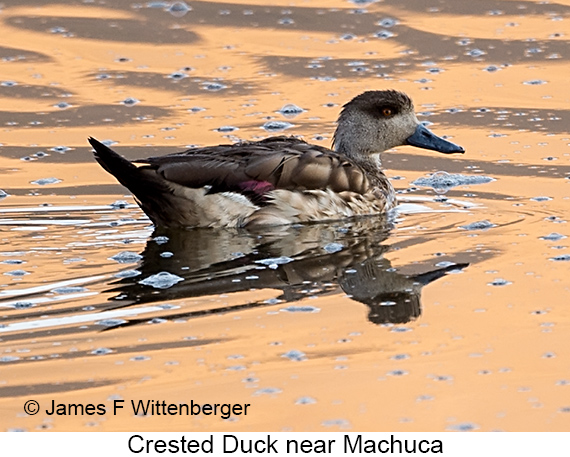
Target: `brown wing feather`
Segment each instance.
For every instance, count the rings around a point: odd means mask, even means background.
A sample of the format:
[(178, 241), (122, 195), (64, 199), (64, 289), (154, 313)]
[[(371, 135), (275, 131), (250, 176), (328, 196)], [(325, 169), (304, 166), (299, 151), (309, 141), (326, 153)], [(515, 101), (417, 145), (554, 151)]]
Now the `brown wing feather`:
[(329, 188), (335, 192), (350, 191), (362, 194), (371, 187), (364, 170), (344, 157), (329, 149), (309, 144), (296, 138), (276, 137), (256, 142), (252, 142), (193, 149), (180, 153), (140, 160), (136, 162), (146, 164), (167, 180), (188, 187), (196, 188), (208, 185), (212, 186), (212, 191), (243, 191), (243, 184), (253, 181), (267, 183), (277, 189), (296, 190), (311, 190)]

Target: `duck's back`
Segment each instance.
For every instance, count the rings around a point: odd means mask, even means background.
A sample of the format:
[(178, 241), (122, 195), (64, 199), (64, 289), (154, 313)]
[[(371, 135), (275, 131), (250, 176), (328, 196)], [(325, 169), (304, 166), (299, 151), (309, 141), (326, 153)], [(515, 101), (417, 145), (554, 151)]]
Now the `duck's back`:
[(299, 139), (290, 137), (275, 137), (260, 141), (191, 149), (184, 152), (133, 161), (136, 166), (95, 140), (91, 139), (98, 161), (135, 195), (141, 207), (157, 226), (220, 226), (271, 225), (331, 219), (381, 212), (390, 201), (392, 190), (390, 184), (380, 171), (370, 179), (370, 172), (342, 155), (323, 147), (309, 144)]

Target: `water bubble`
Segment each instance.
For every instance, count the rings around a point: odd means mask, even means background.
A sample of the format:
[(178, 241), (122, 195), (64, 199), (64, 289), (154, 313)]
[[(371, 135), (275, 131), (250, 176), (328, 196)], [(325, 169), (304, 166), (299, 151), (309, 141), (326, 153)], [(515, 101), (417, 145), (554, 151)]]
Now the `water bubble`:
[(385, 28), (390, 28), (398, 24), (400, 22), (399, 21), (393, 18), (385, 18), (375, 23), (378, 25)]
[(528, 85), (542, 85), (547, 83), (548, 82), (543, 80), (538, 79), (534, 80), (524, 81), (523, 84)]
[(390, 358), (393, 360), (402, 360), (409, 359), (410, 357), (410, 355), (408, 354), (396, 354)]
[(11, 306), (15, 309), (27, 309), (36, 306), (35, 304), (31, 302), (27, 302), (21, 301), (22, 302), (17, 302), (12, 304)]
[(395, 370), (385, 373), (389, 376), (403, 376), (409, 374), (409, 372), (405, 370)]
[(3, 356), (1, 357), (0, 358), (0, 362), (5, 363), (13, 362), (21, 359), (17, 356)]
[(472, 57), (479, 57), (486, 54), (487, 53), (479, 49), (475, 48), (467, 52), (466, 54)]
[(269, 258), (255, 261), (255, 263), (258, 263), (263, 265), (267, 265), (269, 268), (276, 269), (278, 265), (281, 265), (289, 263), (293, 261), (294, 261), (294, 259), (286, 256), (281, 256), (277, 258)]
[(431, 187), (437, 190), (441, 190), (446, 191), (453, 187), (464, 185), (474, 185), (488, 183), (496, 180), (490, 176), (474, 175), (452, 174), (443, 171), (439, 171), (428, 177), (420, 177), (411, 183), (415, 185), (425, 187)]
[(382, 39), (387, 39), (391, 38), (395, 36), (395, 33), (388, 30), (383, 29), (374, 33), (374, 37)]
[(282, 358), (286, 358), (292, 361), (303, 361), (307, 360), (306, 354), (304, 352), (297, 350), (294, 349), (282, 354)]
[(189, 76), (185, 73), (180, 71), (176, 71), (168, 75), (168, 78), (175, 80), (180, 80), (188, 77)]
[(480, 428), (479, 425), (472, 423), (461, 423), (457, 424), (451, 425), (447, 427), (447, 430), (454, 431), (461, 431), (463, 432), (476, 430)]
[(110, 204), (109, 206), (110, 206), (114, 209), (123, 209), (127, 207), (129, 205), (128, 202), (127, 202), (123, 200), (116, 200), (116, 201)]
[(562, 239), (566, 238), (566, 236), (562, 234), (554, 232), (547, 235), (540, 237), (539, 238), (539, 239), (549, 241), (558, 241)]
[(266, 387), (268, 388), (263, 388), (258, 390), (253, 393), (253, 396), (268, 395), (274, 395), (282, 393), (282, 390), (278, 388), (272, 387)]
[(512, 284), (512, 282), (506, 280), (501, 278), (497, 278), (492, 281), (493, 282), (488, 283), (488, 285), (495, 286), (504, 286)]
[(331, 242), (324, 246), (323, 248), (326, 252), (330, 254), (341, 251), (344, 247), (341, 243)]
[(46, 185), (55, 184), (61, 182), (61, 180), (57, 178), (52, 177), (50, 178), (42, 178), (35, 181), (32, 181), (31, 184), (39, 185), (42, 186)]
[(473, 230), (486, 230), (490, 228), (496, 227), (496, 224), (494, 224), (487, 220), (481, 220), (483, 221), (478, 221), (465, 225), (459, 227), (459, 228), (472, 231)]
[(182, 17), (192, 10), (192, 8), (183, 1), (176, 1), (171, 4), (167, 10), (169, 13), (175, 17)]
[(101, 325), (107, 327), (115, 327), (127, 323), (127, 321), (122, 319), (102, 319), (104, 320), (96, 321), (95, 324), (97, 325)]
[(568, 254), (561, 254), (563, 255), (556, 256), (552, 258), (548, 259), (550, 260), (555, 261), (570, 261), (570, 255)]
[[(351, 425), (349, 421), (345, 419), (333, 419), (329, 420), (326, 420), (321, 423), (325, 427), (338, 427), (342, 429), (348, 429), (352, 426)], [(350, 0), (356, 3), (357, 2), (363, 2), (366, 0)], [(369, 3), (371, 2), (366, 2)]]
[(295, 404), (300, 405), (314, 404), (317, 403), (317, 400), (312, 397), (311, 397), (306, 396), (298, 398), (295, 402)]
[(131, 97), (127, 97), (127, 98), (120, 102), (122, 104), (126, 106), (133, 106), (139, 103), (140, 102), (138, 99)]
[(129, 251), (123, 251), (107, 259), (112, 260), (113, 260), (121, 264), (136, 263), (143, 258), (142, 257), (141, 255), (137, 253)]
[(148, 356), (140, 355), (136, 355), (138, 356), (134, 356), (129, 359), (131, 361), (146, 361), (152, 359)]
[(229, 133), (234, 131), (239, 130), (239, 128), (234, 126), (230, 126), (226, 125), (227, 126), (222, 126), (216, 129), (213, 130), (222, 133)]
[(5, 272), (4, 275), (10, 276), (21, 277), (30, 274), (31, 273), (24, 270), (13, 270), (11, 271)]
[(293, 313), (316, 313), (320, 312), (320, 308), (315, 307), (311, 306), (289, 306), (285, 308), (281, 308), (280, 311), (284, 312)]
[(284, 117), (289, 118), (293, 118), (302, 113), (306, 111), (305, 110), (294, 104), (285, 104), (280, 110), (276, 111), (284, 116)]
[(159, 289), (164, 289), (169, 288), (179, 282), (184, 280), (183, 278), (173, 274), (164, 271), (148, 277), (140, 281), (139, 280), (139, 284), (147, 285)]
[(223, 84), (215, 82), (207, 82), (202, 84), (203, 89), (210, 91), (219, 91), (227, 88), (227, 86)]
[(280, 131), (288, 129), (294, 127), (294, 124), (288, 123), (290, 122), (278, 121), (269, 121), (265, 123), (264, 123), (262, 127), (264, 130), (272, 132), (276, 131)]
[(94, 350), (90, 352), (91, 354), (96, 355), (105, 355), (113, 352), (113, 350), (108, 348), (101, 347), (101, 348), (94, 349)]
[(59, 294), (72, 294), (79, 293), (87, 291), (87, 289), (83, 287), (79, 286), (65, 286), (67, 287), (62, 287), (56, 288), (51, 290), (51, 292)]
[(412, 331), (412, 328), (407, 327), (403, 327), (397, 326), (399, 327), (394, 327), (390, 330), (391, 332), (400, 333), (404, 333)]
[(141, 272), (137, 270), (125, 270), (115, 274), (114, 277), (119, 278), (117, 279), (129, 278), (138, 276), (142, 273)]

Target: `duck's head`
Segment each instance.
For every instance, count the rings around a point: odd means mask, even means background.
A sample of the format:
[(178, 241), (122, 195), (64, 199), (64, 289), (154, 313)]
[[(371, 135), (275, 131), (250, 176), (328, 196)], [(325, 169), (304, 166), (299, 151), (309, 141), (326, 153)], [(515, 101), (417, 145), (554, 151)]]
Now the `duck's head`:
[(359, 156), (377, 154), (385, 150), (402, 145), (411, 145), (448, 154), (453, 153), (464, 153), (463, 148), (434, 134), (417, 119), (411, 99), (404, 93), (392, 90), (368, 91), (357, 96), (344, 106), (337, 122), (337, 127), (333, 141), (334, 149), (350, 157), (355, 158)]

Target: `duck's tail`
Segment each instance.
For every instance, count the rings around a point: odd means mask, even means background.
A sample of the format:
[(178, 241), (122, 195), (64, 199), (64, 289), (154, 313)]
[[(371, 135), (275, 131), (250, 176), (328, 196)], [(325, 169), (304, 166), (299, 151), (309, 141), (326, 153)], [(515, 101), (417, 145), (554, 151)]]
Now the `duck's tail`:
[(138, 167), (105, 145), (91, 137), (87, 139), (94, 149), (94, 157), (104, 169), (112, 175), (133, 194), (138, 204), (154, 223), (158, 225), (170, 225), (164, 221), (169, 221), (170, 217), (170, 213), (175, 213), (171, 200), (173, 197), (169, 188), (165, 180), (160, 178), (154, 171), (148, 170), (143, 167)]
[(138, 167), (96, 139), (89, 137), (88, 140), (94, 149), (94, 157), (104, 169), (115, 177), (121, 184), (129, 189), (134, 194), (137, 199), (144, 201), (149, 194), (160, 192), (167, 192), (168, 188), (163, 179), (159, 179), (155, 173), (149, 173), (145, 172), (145, 167)]
[(125, 158), (115, 152), (107, 146), (94, 138), (89, 137), (88, 140), (94, 150), (94, 157), (98, 162), (107, 172), (111, 174), (123, 185), (136, 195), (135, 189), (132, 187), (139, 187), (135, 184), (140, 180), (140, 174), (138, 168)]

